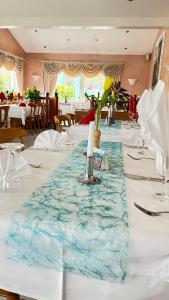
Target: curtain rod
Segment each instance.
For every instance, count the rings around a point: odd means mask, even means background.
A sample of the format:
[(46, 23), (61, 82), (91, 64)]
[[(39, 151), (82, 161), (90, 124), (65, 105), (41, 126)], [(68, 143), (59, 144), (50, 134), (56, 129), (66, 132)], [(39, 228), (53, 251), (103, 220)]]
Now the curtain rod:
[(47, 60), (40, 60), (41, 62), (52, 63), (65, 64), (63, 63), (76, 64), (98, 64), (103, 65), (107, 64), (108, 65), (113, 64), (122, 65), (126, 63), (124, 62), (101, 62), (93, 61), (89, 62), (83, 61), (60, 61), (54, 60), (56, 61), (51, 60), (53, 61)]
[(0, 53), (4, 53), (6, 55), (13, 56), (15, 58), (22, 59), (20, 60), (24, 60), (26, 59), (19, 56), (13, 54), (5, 51), (1, 49), (0, 48)]

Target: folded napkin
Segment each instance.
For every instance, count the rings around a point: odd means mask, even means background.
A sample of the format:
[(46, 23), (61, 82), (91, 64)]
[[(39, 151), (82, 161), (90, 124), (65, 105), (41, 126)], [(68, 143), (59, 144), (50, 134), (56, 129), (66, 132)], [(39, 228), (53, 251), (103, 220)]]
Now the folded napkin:
[(67, 132), (62, 132), (60, 133), (52, 129), (44, 131), (38, 135), (34, 143), (34, 147), (37, 148), (56, 148), (60, 146), (62, 147), (65, 141), (66, 143), (68, 136), (67, 137)]
[(150, 89), (148, 92), (147, 88), (143, 93), (137, 105), (138, 117), (138, 122), (141, 128), (140, 131), (140, 136), (145, 140), (148, 133), (148, 129), (147, 122), (148, 117), (151, 111), (151, 106), (153, 105), (152, 101), (153, 91)]
[(167, 98), (165, 94), (165, 86), (163, 81), (159, 80), (154, 90), (153, 95), (153, 105), (151, 106), (151, 110), (147, 119), (147, 126), (149, 133), (146, 138), (147, 138), (147, 146), (149, 150), (156, 154), (156, 166), (157, 172), (161, 174), (162, 175), (166, 174), (165, 173), (169, 168), (169, 140), (168, 136), (169, 130), (169, 118), (168, 111)]
[[(14, 156), (14, 164), (13, 166), (20, 176), (30, 175), (32, 173), (31, 170), (31, 169), (28, 163), (25, 159), (21, 154), (15, 153)], [(10, 153), (8, 149), (4, 149), (0, 151), (0, 177), (2, 177), (8, 172), (11, 167), (11, 160), (12, 158)]]

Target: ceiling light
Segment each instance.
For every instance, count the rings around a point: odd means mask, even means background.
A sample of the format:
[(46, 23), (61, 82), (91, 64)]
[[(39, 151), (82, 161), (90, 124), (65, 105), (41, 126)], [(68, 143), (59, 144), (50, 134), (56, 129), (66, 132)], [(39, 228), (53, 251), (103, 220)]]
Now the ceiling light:
[(6, 26), (2, 25), (1, 27), (0, 25), (0, 29), (13, 29), (17, 28), (17, 26), (9, 25)]
[(114, 29), (114, 27), (112, 26), (87, 26), (84, 28), (92, 30), (107, 30)]
[(54, 29), (65, 30), (78, 30), (84, 28), (81, 26), (57, 26), (53, 28), (56, 28)]

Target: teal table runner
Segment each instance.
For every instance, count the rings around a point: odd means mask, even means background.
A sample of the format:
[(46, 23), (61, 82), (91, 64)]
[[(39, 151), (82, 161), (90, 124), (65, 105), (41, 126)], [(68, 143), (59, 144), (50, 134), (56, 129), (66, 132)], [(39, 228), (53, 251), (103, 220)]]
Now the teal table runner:
[(120, 120), (116, 120), (115, 119), (114, 124), (109, 125), (105, 123), (105, 120), (101, 120), (100, 124), (100, 128), (102, 135), (106, 134), (107, 135), (119, 135), (119, 129), (121, 129), (121, 122)]
[(50, 268), (59, 271), (65, 270), (75, 274), (117, 283), (123, 283), (125, 279), (127, 271), (128, 235), (128, 218), (126, 198), (122, 147), (121, 143), (101, 142), (101, 148), (109, 153), (109, 157), (110, 171), (99, 171), (95, 170), (95, 175), (102, 180), (100, 185), (82, 185), (77, 182), (77, 178), (80, 174), (84, 176), (85, 159), (82, 154), (86, 149), (87, 141), (82, 141), (64, 163), (60, 164), (56, 170), (52, 173), (44, 183), (33, 192), (30, 198), (16, 211), (12, 217), (7, 239), (7, 248), (8, 258), (17, 261), (22, 262), (30, 266), (46, 268)]

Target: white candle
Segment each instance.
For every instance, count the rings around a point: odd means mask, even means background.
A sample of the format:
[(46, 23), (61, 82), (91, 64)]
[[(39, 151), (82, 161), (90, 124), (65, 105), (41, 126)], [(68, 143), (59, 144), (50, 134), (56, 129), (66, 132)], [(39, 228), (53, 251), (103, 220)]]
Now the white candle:
[(93, 155), (93, 147), (94, 137), (95, 125), (95, 121), (91, 121), (93, 122), (90, 122), (89, 129), (88, 139), (87, 154), (88, 157), (92, 157)]

